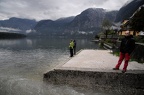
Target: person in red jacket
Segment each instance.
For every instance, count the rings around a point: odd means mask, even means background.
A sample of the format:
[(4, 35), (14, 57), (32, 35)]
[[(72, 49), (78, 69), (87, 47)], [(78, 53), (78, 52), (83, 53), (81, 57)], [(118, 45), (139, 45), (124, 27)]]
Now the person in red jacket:
[(123, 60), (125, 59), (124, 66), (122, 72), (123, 73), (125, 73), (127, 70), (128, 63), (130, 59), (130, 55), (133, 51), (135, 47), (135, 39), (134, 41), (132, 34), (131, 36), (129, 31), (126, 31), (125, 34), (125, 36), (122, 40), (120, 46), (120, 54), (118, 62), (116, 66), (114, 66), (116, 67), (112, 69), (115, 70), (119, 70), (119, 68)]

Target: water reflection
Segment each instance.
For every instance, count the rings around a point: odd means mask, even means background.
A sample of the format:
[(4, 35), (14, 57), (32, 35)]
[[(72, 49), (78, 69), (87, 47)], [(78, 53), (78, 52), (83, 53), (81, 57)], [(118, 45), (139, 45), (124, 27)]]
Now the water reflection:
[[(69, 51), (68, 47), (70, 39), (50, 38), (24, 38), (26, 39), (8, 40), (0, 40), (0, 95), (107, 95), (109, 94), (100, 93), (81, 89), (80, 91), (68, 86), (57, 86), (49, 84), (47, 84), (42, 81), (43, 79), (43, 74), (56, 66), (61, 63), (63, 63), (69, 60)], [(97, 44), (95, 44), (88, 39), (76, 39), (77, 43), (77, 50), (88, 48), (86, 49), (98, 49), (98, 48)]]
[[(58, 49), (68, 49), (69, 41), (72, 39), (68, 39), (52, 38), (35, 38), (29, 39), (31, 38), (24, 38), (26, 39), (7, 40), (0, 40), (0, 48), (7, 49), (20, 50), (39, 49), (39, 48), (42, 49), (55, 49), (53, 48)], [(76, 39), (78, 48), (78, 50), (87, 48), (91, 48), (98, 49), (98, 46), (91, 42), (90, 43), (90, 39)]]

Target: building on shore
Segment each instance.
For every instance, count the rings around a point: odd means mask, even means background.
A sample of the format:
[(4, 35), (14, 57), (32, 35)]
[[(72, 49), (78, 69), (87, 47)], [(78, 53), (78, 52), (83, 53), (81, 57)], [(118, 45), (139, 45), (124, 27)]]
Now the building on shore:
[(129, 30), (131, 34), (132, 35), (137, 36), (141, 35), (142, 37), (144, 33), (143, 34), (144, 28), (144, 14), (143, 16), (144, 12), (144, 5), (143, 5), (139, 7), (131, 17), (127, 20), (123, 20), (122, 25), (121, 23), (121, 28), (118, 34), (121, 35), (126, 35), (124, 34), (125, 32), (125, 31)]

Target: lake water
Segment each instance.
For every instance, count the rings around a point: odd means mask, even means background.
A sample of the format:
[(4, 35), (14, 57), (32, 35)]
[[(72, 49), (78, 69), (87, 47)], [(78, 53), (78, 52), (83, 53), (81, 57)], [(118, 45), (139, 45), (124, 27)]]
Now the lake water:
[[(57, 39), (53, 38), (37, 38), (29, 39), (31, 38), (26, 38), (26, 39), (6, 40), (0, 40), (0, 95), (112, 95), (107, 93), (102, 92), (89, 90), (85, 90), (82, 88), (76, 88), (65, 85), (54, 85), (46, 83), (43, 80), (43, 74), (49, 70), (50, 70), (56, 66), (61, 63), (63, 63), (69, 60), (69, 51), (68, 47), (70, 39), (58, 38)], [(98, 45), (95, 43), (91, 42), (91, 39), (76, 39), (77, 43), (77, 51), (81, 49), (99, 49)]]

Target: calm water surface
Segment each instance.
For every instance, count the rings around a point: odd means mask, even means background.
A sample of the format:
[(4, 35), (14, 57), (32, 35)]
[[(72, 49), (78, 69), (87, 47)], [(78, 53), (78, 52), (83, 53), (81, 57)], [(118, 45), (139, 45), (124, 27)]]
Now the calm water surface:
[[(50, 70), (56, 66), (61, 63), (63, 63), (69, 60), (69, 52), (68, 47), (70, 39), (64, 39), (56, 38), (58, 39), (52, 38), (35, 38), (31, 39), (29, 38), (25, 38), (27, 39), (7, 40), (0, 40), (0, 95), (110, 95), (112, 94), (107, 94), (103, 92), (87, 90), (85, 90), (81, 88), (76, 88), (70, 87), (66, 85), (54, 85), (46, 83), (43, 82), (43, 74), (49, 70)], [(76, 39), (77, 43), (77, 51), (81, 49), (97, 49), (99, 48), (97, 44), (90, 41), (92, 40), (88, 39)]]

